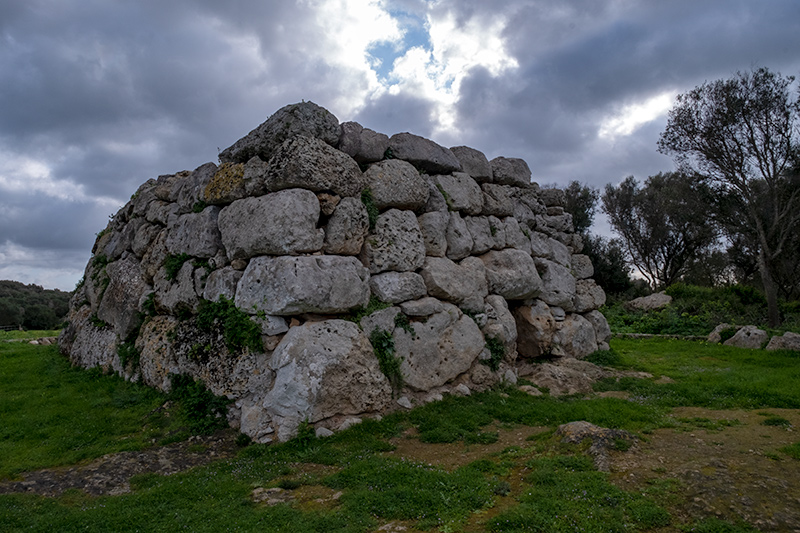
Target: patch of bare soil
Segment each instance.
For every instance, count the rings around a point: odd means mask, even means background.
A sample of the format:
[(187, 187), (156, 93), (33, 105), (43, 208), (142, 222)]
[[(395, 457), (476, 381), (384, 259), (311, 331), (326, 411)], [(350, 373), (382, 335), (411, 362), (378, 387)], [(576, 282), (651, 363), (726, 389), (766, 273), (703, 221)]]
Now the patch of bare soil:
[[(612, 454), (612, 480), (625, 490), (644, 490), (659, 480), (673, 479), (678, 482), (679, 492), (673, 511), (686, 520), (713, 517), (732, 521), (743, 520), (764, 532), (800, 532), (800, 462), (779, 452), (780, 448), (800, 441), (800, 410), (771, 409), (750, 411), (738, 410), (724, 411), (699, 408), (679, 408), (672, 413), (681, 427), (656, 430), (628, 452)], [(768, 414), (791, 421), (792, 427), (763, 425)]]
[(104, 456), (82, 465), (47, 469), (23, 474), (21, 481), (0, 482), (0, 493), (28, 492), (50, 497), (58, 496), (68, 489), (79, 489), (91, 495), (115, 495), (130, 492), (130, 478), (136, 474), (151, 473), (171, 475), (193, 467), (235, 455), (237, 448), (235, 444), (236, 432), (231, 430), (225, 430), (209, 436), (197, 436), (179, 443), (137, 451), (121, 452)]

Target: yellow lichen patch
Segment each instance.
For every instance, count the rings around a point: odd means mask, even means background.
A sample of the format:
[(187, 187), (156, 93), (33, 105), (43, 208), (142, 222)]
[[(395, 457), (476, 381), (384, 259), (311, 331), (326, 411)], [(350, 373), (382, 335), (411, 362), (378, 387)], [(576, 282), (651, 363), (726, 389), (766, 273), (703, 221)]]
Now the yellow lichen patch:
[(244, 188), (244, 165), (240, 163), (236, 164), (226, 162), (219, 166), (217, 171), (206, 187), (204, 194), (205, 201), (209, 203), (215, 203), (229, 201), (232, 193), (238, 189)]

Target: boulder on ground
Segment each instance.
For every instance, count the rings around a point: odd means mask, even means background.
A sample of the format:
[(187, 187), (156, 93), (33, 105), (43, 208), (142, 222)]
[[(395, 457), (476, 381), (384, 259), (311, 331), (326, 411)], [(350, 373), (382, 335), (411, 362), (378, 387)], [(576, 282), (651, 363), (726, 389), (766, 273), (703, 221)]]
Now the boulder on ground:
[(790, 332), (786, 332), (781, 336), (775, 335), (770, 340), (765, 349), (769, 351), (778, 350), (783, 350), (800, 351), (800, 334)]
[(672, 297), (663, 292), (654, 293), (648, 296), (640, 297), (630, 301), (625, 304), (626, 307), (634, 310), (649, 311), (661, 309), (669, 305), (672, 301)]
[(587, 319), (580, 315), (576, 314), (568, 314), (564, 321), (559, 324), (559, 328), (553, 338), (553, 344), (559, 347), (560, 351), (566, 356), (581, 359), (598, 350), (597, 340), (595, 330), (592, 324)]
[(533, 358), (551, 355), (553, 347), (553, 338), (557, 330), (557, 323), (551, 312), (550, 307), (544, 302), (540, 300), (535, 300), (528, 305), (519, 306), (513, 310), (517, 331), (517, 350), (520, 357)]
[(724, 342), (723, 345), (751, 349), (759, 349), (768, 341), (769, 336), (765, 331), (760, 329), (755, 326), (749, 325), (739, 329), (734, 336)]

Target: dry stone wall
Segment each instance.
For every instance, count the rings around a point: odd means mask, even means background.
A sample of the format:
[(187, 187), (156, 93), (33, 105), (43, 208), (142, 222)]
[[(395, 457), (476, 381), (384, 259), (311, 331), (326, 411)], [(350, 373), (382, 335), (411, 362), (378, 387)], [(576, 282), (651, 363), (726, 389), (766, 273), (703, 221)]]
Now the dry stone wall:
[(283, 107), (259, 127), (220, 154), (220, 162), (146, 181), (98, 236), (80, 288), (73, 297), (68, 325), (59, 340), (62, 351), (77, 365), (103, 368), (163, 390), (170, 389), (171, 375), (188, 374), (231, 401), (230, 422), (257, 441), (287, 440), (305, 420), (323, 433), (343, 428), (363, 418), (437, 399), (448, 393), (465, 394), (518, 378), (518, 360), (547, 356), (582, 358), (605, 345), (611, 333), (599, 308), (606, 297), (591, 278), (592, 266), (565, 210), (563, 191), (539, 189), (525, 160), (501, 157), (489, 161), (480, 151), (464, 146), (448, 148), (407, 132), (388, 137), (353, 122), (340, 123), (331, 113), (311, 102)]

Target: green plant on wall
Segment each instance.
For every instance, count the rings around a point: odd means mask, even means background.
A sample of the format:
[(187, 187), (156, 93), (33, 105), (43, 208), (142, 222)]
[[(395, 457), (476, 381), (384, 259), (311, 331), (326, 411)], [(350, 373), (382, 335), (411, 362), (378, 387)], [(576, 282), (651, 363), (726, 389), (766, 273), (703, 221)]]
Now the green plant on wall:
[(231, 351), (241, 351), (246, 348), (256, 352), (263, 352), (263, 346), (260, 327), (251, 319), (249, 315), (236, 307), (234, 302), (221, 295), (217, 302), (202, 300), (198, 308), (196, 324), (201, 331), (211, 332), (218, 328), (223, 334), (227, 348)]
[(374, 230), (376, 225), (377, 219), (379, 215), (379, 210), (375, 204), (372, 194), (370, 189), (366, 188), (361, 193), (361, 200), (367, 211), (369, 222), (369, 227), (370, 231)]
[(501, 362), (505, 356), (506, 349), (504, 344), (498, 338), (486, 338), (486, 347), (490, 353), (490, 359), (480, 361), (487, 366), (493, 371), (498, 371)]
[(403, 388), (404, 382), (400, 368), (402, 362), (400, 358), (395, 355), (395, 350), (394, 339), (391, 333), (377, 328), (371, 332), (369, 339), (379, 363), (380, 370), (386, 376), (392, 387), (394, 393)]

